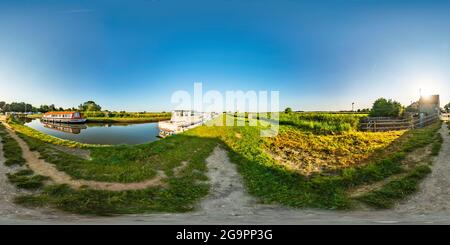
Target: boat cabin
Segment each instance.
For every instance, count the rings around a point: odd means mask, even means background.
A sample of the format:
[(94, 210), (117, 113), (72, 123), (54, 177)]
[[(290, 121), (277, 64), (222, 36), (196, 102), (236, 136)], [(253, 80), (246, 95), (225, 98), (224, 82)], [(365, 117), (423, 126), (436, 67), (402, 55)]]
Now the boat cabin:
[(53, 112), (48, 112), (43, 115), (42, 118), (43, 121), (53, 122), (68, 123), (83, 123), (87, 120), (83, 117), (82, 113), (75, 111), (51, 111)]

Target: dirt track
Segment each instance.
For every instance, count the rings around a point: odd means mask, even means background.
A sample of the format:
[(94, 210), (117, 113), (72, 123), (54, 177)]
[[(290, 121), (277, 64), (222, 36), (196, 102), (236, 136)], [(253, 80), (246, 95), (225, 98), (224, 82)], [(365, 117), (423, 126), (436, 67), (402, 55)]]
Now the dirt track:
[[(436, 160), (433, 166), (433, 173), (428, 176), (421, 185), (421, 191), (392, 210), (380, 211), (354, 211), (348, 212), (313, 210), (302, 210), (290, 209), (278, 206), (270, 206), (257, 204), (255, 200), (246, 194), (243, 187), (241, 178), (237, 172), (235, 165), (230, 162), (224, 150), (220, 148), (216, 148), (212, 155), (207, 159), (209, 171), (208, 175), (211, 181), (212, 187), (211, 194), (202, 201), (199, 206), (199, 211), (185, 214), (164, 214), (130, 215), (106, 218), (92, 217), (84, 217), (62, 214), (51, 214), (35, 211), (24, 217), (15, 214), (0, 217), (0, 223), (18, 224), (23, 223), (52, 223), (95, 224), (450, 224), (450, 180), (449, 176), (450, 172), (450, 136), (445, 124), (441, 130), (444, 139), (444, 143), (440, 155)], [(5, 174), (1, 174), (0, 180), (3, 189)], [(16, 207), (8, 210), (12, 212), (23, 209)], [(0, 208), (4, 207), (4, 200), (0, 199)], [(0, 162), (3, 160), (0, 154)], [(4, 214), (3, 209), (0, 213)]]

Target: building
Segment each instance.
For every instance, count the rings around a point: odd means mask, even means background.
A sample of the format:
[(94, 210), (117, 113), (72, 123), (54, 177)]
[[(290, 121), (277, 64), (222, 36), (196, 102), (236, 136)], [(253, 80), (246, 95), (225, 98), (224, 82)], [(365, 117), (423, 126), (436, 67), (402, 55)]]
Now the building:
[(440, 96), (438, 95), (433, 95), (429, 96), (422, 96), (419, 101), (419, 113), (427, 115), (440, 114), (441, 109), (440, 106)]

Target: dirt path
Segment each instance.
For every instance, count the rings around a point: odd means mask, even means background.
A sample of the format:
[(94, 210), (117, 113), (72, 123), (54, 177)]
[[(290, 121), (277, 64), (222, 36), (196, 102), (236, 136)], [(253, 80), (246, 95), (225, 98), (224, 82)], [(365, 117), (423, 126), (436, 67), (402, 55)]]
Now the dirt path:
[(217, 147), (207, 160), (208, 166), (208, 174), (212, 187), (211, 192), (199, 205), (198, 211), (184, 214), (143, 214), (104, 218), (96, 217), (88, 217), (74, 218), (69, 222), (62, 219), (38, 219), (31, 218), (25, 219), (0, 217), (0, 223), (12, 223), (65, 224), (69, 223), (76, 224), (450, 224), (450, 214), (449, 210), (450, 198), (450, 178), (447, 177), (450, 172), (450, 137), (446, 128), (442, 128), (441, 132), (444, 138), (444, 142), (441, 154), (433, 166), (433, 171), (421, 185), (421, 191), (392, 210), (376, 211), (361, 210), (357, 211), (331, 211), (304, 209), (291, 209), (275, 205), (271, 206), (259, 204), (244, 191), (241, 176), (237, 173), (236, 166), (229, 160), (225, 151)]
[(74, 188), (88, 187), (92, 189), (114, 191), (137, 190), (157, 186), (162, 186), (165, 184), (164, 180), (166, 177), (163, 171), (159, 171), (156, 177), (152, 179), (141, 182), (131, 183), (123, 183), (105, 182), (85, 180), (76, 180), (64, 172), (60, 171), (52, 164), (46, 162), (45, 160), (41, 159), (39, 153), (31, 151), (25, 141), (19, 137), (17, 135), (7, 124), (7, 131), (19, 144), (23, 152), (23, 157), (27, 162), (28, 167), (36, 173), (36, 174), (50, 177), (53, 182), (60, 184), (66, 184)]
[(396, 207), (396, 210), (400, 212), (433, 213), (442, 212), (450, 213), (450, 136), (448, 128), (446, 124), (444, 124), (440, 131), (441, 134), (444, 140), (440, 154), (434, 162), (432, 168), (432, 173), (421, 183), (419, 192), (410, 199), (401, 204)]
[[(15, 223), (14, 220), (42, 220), (42, 218), (48, 221), (57, 220), (60, 222), (69, 222), (77, 218), (76, 215), (66, 214), (61, 212), (57, 210), (48, 209), (44, 208), (35, 208), (31, 209), (23, 207), (19, 205), (14, 204), (13, 200), (16, 196), (29, 193), (29, 192), (19, 189), (9, 183), (7, 176), (7, 172), (8, 173), (15, 171), (15, 169), (4, 165), (5, 160), (3, 152), (3, 147), (0, 140), (0, 217), (3, 219), (10, 219), (14, 222), (8, 222), (11, 223)], [(0, 224), (2, 223), (0, 219)]]
[(256, 200), (246, 193), (241, 175), (237, 172), (236, 165), (231, 163), (228, 158), (226, 151), (220, 147), (216, 147), (213, 153), (206, 159), (208, 168), (208, 177), (210, 180), (211, 187), (210, 194), (201, 202), (200, 207), (201, 212), (206, 214), (211, 213), (221, 213), (227, 215), (236, 215), (243, 212), (251, 214), (256, 204)]

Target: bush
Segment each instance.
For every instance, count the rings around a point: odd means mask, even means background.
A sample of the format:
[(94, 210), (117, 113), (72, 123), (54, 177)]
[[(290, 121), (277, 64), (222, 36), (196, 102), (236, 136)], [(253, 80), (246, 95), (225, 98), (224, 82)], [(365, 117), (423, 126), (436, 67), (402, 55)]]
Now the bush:
[(289, 107), (287, 108), (286, 108), (284, 112), (288, 114), (291, 113), (292, 113), (292, 109)]
[(380, 98), (374, 102), (370, 116), (375, 117), (398, 117), (402, 116), (404, 112), (404, 108), (399, 102), (391, 100), (387, 100), (383, 98)]

